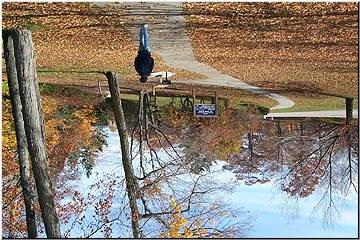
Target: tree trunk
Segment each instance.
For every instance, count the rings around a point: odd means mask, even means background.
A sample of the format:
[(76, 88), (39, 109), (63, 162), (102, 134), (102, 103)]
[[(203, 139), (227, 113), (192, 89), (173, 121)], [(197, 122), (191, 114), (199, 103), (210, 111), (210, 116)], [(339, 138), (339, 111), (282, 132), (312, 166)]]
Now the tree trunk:
[(6, 63), (6, 70), (7, 74), (10, 97), (12, 106), (12, 111), (14, 119), (16, 136), (18, 157), (19, 160), (20, 176), (21, 185), (24, 199), (25, 207), (26, 218), (28, 237), (31, 238), (37, 238), (37, 230), (35, 214), (35, 209), (34, 202), (35, 192), (31, 184), (31, 180), (30, 163), (27, 143), (23, 117), (22, 110), (21, 100), (19, 94), (19, 88), (16, 70), (15, 61), (13, 41), (8, 30), (3, 35), (4, 51), (4, 55)]
[(277, 123), (277, 136), (280, 137), (282, 136), (282, 131), (280, 123), (280, 120), (278, 120)]
[(61, 238), (59, 222), (55, 207), (51, 181), (49, 177), (47, 160), (44, 125), (44, 121), (38, 88), (35, 60), (33, 55), (34, 51), (30, 30), (14, 30), (13, 34), (15, 58), (16, 62), (17, 74), (19, 85), (21, 103), (23, 108), (23, 116), (25, 129), (31, 161), (37, 189), (42, 216), (44, 222), (47, 238)]
[[(145, 125), (144, 116), (146, 115), (144, 112), (144, 93), (142, 90), (139, 95), (139, 108), (138, 119), (140, 131), (139, 143), (140, 157), (140, 162), (141, 168), (143, 165), (143, 157), (144, 159), (143, 150), (144, 146), (143, 148), (144, 131), (144, 123)], [(145, 175), (145, 172), (142, 173)]]
[(140, 238), (139, 217), (139, 213), (136, 200), (137, 200), (137, 184), (131, 160), (129, 153), (129, 148), (128, 137), (125, 120), (124, 114), (121, 102), (119, 86), (117, 79), (115, 74), (111, 72), (107, 72), (106, 74), (107, 80), (108, 78), (109, 87), (114, 108), (115, 118), (120, 138), (121, 149), (122, 155), (122, 161), (124, 169), (125, 174), (126, 184), (131, 212), (131, 219), (133, 234), (133, 238)]
[(250, 153), (250, 159), (248, 160), (252, 161), (253, 159), (253, 154), (254, 156), (253, 151), (253, 134), (254, 133), (250, 132), (247, 134), (248, 138), (248, 145)]
[(353, 116), (353, 112), (352, 108), (353, 102), (353, 98), (346, 98), (346, 124), (347, 124), (351, 123)]

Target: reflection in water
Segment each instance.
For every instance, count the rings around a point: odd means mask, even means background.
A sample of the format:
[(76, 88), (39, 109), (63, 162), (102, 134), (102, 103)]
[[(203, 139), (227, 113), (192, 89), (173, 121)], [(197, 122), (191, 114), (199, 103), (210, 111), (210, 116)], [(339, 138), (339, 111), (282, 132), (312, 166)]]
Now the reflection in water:
[[(127, 115), (129, 135), (133, 137), (131, 141), (133, 164), (139, 184), (138, 203), (141, 214), (139, 220), (143, 237), (184, 237), (188, 236), (207, 237), (211, 236), (224, 237), (264, 236), (259, 233), (259, 223), (253, 230), (254, 221), (261, 222), (266, 218), (266, 214), (254, 216), (255, 211), (249, 212), (245, 209), (260, 209), (262, 203), (256, 203), (255, 194), (245, 189), (260, 189), (263, 185), (268, 189), (273, 183), (290, 198), (311, 199), (315, 192), (320, 192), (323, 196), (319, 204), (311, 207), (320, 209), (326, 224), (331, 223), (337, 210), (342, 214), (338, 199), (357, 194), (358, 158), (358, 127), (354, 125), (347, 125), (314, 121), (264, 121), (253, 108), (240, 110), (227, 109), (216, 119), (205, 119), (193, 118), (190, 111), (176, 109), (170, 106), (162, 109), (152, 120), (145, 124), (139, 124), (136, 113)], [(66, 169), (64, 174), (78, 175), (63, 187), (60, 213), (63, 223), (62, 227), (67, 237), (131, 237), (130, 214), (125, 190), (124, 175), (120, 159), (119, 139), (116, 132), (105, 130), (108, 144), (98, 156), (90, 176), (86, 176), (86, 171), (81, 170), (81, 166)], [(280, 237), (273, 230), (269, 230), (264, 237)], [(73, 209), (75, 214), (71, 216), (61, 214)], [(137, 106), (125, 105), (131, 107), (130, 113), (137, 112)], [(301, 237), (303, 233), (297, 233), (293, 237)], [(138, 129), (142, 128), (146, 129), (145, 133)], [(352, 228), (353, 234), (358, 231)]]
[(341, 205), (339, 198), (348, 196), (352, 191), (357, 193), (358, 163), (358, 133), (357, 126), (353, 125), (323, 123), (313, 121), (291, 122), (279, 122), (264, 123), (257, 129), (253, 129), (246, 134), (244, 138), (243, 152), (232, 156), (230, 167), (237, 175), (238, 179), (245, 179), (247, 184), (260, 183), (275, 179), (281, 190), (287, 192), (289, 196), (296, 198), (306, 197), (313, 193), (317, 187), (323, 189), (323, 197), (316, 207), (323, 212), (323, 219), (325, 224), (331, 224), (340, 213), (337, 208)]
[[(177, 158), (175, 153), (170, 151), (157, 150), (157, 162), (151, 163), (151, 154), (144, 154), (144, 161), (142, 167), (138, 156), (133, 161), (135, 172), (140, 176), (145, 171), (147, 178), (139, 177), (139, 184), (141, 195), (137, 201), (143, 214), (140, 220), (143, 237), (172, 236), (185, 236), (186, 229), (191, 229), (194, 236), (243, 237), (250, 231), (252, 219), (239, 207), (234, 208), (222, 200), (222, 194), (230, 193), (235, 183), (230, 179), (225, 179), (221, 176), (223, 172), (221, 165), (214, 167), (210, 171), (199, 174), (191, 173), (190, 169)], [(119, 159), (120, 153), (119, 138), (117, 132), (105, 129), (109, 145), (98, 155), (98, 159), (90, 177), (86, 177), (86, 171), (81, 171), (81, 164), (76, 168), (67, 169), (67, 174), (82, 172), (77, 178), (67, 182), (64, 188), (72, 190), (65, 192), (60, 202), (62, 206), (60, 213), (62, 220), (63, 231), (66, 237), (80, 236), (85, 237), (131, 237), (131, 227), (129, 223), (130, 210), (128, 206), (125, 188), (123, 168)], [(62, 215), (61, 213), (67, 213), (71, 211), (74, 215)], [(180, 153), (181, 149), (175, 148)]]
[(341, 216), (341, 210), (342, 200), (349, 196), (357, 196), (358, 190), (358, 126), (354, 123), (348, 124), (310, 120), (277, 120), (273, 121), (263, 120), (251, 109), (240, 111), (228, 109), (216, 120), (212, 121), (201, 119), (187, 119), (186, 128), (182, 135), (181, 144), (184, 148), (185, 158), (190, 162), (193, 171), (198, 172), (208, 169), (214, 159), (222, 159), (229, 163), (225, 168), (234, 172), (238, 180), (243, 180), (245, 184), (250, 185), (274, 181), (282, 191), (286, 192), (288, 196), (295, 199), (308, 197), (318, 188), (322, 189), (323, 198), (313, 207), (323, 214), (323, 223), (328, 226), (332, 226), (336, 219)]

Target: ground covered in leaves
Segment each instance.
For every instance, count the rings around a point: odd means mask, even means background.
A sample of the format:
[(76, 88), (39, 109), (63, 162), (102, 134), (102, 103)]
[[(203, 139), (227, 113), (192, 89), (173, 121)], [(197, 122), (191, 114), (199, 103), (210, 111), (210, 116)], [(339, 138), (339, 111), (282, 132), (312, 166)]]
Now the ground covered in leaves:
[(188, 32), (191, 38), (195, 55), (199, 60), (217, 69), (254, 85), (274, 90), (304, 92), (316, 92), (349, 96), (358, 96), (358, 90), (358, 58), (358, 5), (353, 3), (216, 3), (185, 3), (183, 6), (187, 15)]
[[(98, 81), (106, 81), (105, 77), (101, 74), (96, 73), (96, 71), (115, 71), (119, 76), (121, 80), (126, 80), (128, 85), (138, 81), (138, 77), (133, 66), (138, 46), (131, 38), (130, 34), (126, 29), (126, 16), (121, 8), (108, 5), (99, 6), (94, 3), (6, 3), (2, 4), (3, 11), (2, 28), (25, 27), (32, 30), (37, 60), (37, 68), (40, 82), (44, 82), (71, 85), (94, 86)], [(177, 73), (173, 79), (180, 78), (193, 78), (202, 77), (193, 73), (182, 70), (167, 67), (158, 55), (153, 54), (155, 61), (154, 71), (169, 71)]]

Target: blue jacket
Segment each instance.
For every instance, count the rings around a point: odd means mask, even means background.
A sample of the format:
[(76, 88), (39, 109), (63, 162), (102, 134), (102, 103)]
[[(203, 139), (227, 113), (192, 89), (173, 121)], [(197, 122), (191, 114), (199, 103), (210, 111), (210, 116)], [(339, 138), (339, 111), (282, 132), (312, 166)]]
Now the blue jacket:
[(139, 75), (143, 78), (147, 78), (151, 73), (153, 69), (154, 65), (154, 61), (149, 51), (145, 50), (139, 50), (138, 53), (137, 57), (135, 59), (135, 63), (134, 61), (135, 68)]

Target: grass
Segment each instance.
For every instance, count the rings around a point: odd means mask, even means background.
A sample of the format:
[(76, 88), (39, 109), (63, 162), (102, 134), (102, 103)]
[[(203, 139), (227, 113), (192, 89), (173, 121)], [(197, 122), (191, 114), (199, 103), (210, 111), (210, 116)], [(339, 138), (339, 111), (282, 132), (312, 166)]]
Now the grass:
[[(164, 106), (169, 105), (172, 100), (172, 97), (159, 97), (158, 95), (157, 100), (157, 105), (160, 107)], [(121, 97), (121, 99), (137, 102), (138, 102), (139, 98), (140, 97), (136, 94), (122, 94)], [(175, 97), (174, 102), (175, 106), (181, 106), (181, 102), (179, 97)]]
[[(295, 106), (287, 109), (279, 109), (273, 110), (270, 112), (292, 112), (315, 111), (338, 110), (344, 110), (345, 108), (345, 100), (344, 98), (324, 96), (308, 96), (296, 95), (292, 94), (294, 95), (287, 95), (285, 96), (291, 99), (295, 102)], [(353, 105), (353, 109), (357, 109), (358, 103), (358, 99), (354, 99)]]
[(274, 100), (263, 96), (259, 96), (249, 95), (248, 96), (236, 97), (232, 98), (230, 104), (231, 107), (236, 108), (242, 107), (244, 104), (251, 105), (255, 105), (261, 107), (259, 108), (269, 109), (277, 104), (278, 103)]
[[(249, 106), (256, 106), (260, 111), (261, 112), (265, 114), (269, 111), (269, 106), (260, 101), (260, 102), (253, 101), (249, 101), (249, 98), (245, 98), (239, 97), (237, 98), (232, 98), (229, 103), (229, 107), (231, 108), (240, 109)], [(170, 104), (174, 98), (170, 97), (157, 97), (157, 105), (160, 107), (166, 106)], [(137, 102), (139, 98), (138, 95), (134, 94), (122, 94), (121, 97), (124, 100), (130, 101)], [(196, 104), (203, 103), (208, 104), (212, 103), (210, 98), (204, 98), (204, 102), (202, 102), (198, 97), (195, 101)], [(175, 97), (173, 102), (173, 106), (180, 107), (182, 106), (181, 101), (179, 97)], [(226, 100), (222, 99), (218, 101), (218, 107), (220, 111), (221, 112), (225, 107), (225, 101)], [(192, 101), (192, 98), (190, 98), (190, 101)]]
[[(305, 96), (292, 94), (285, 96), (295, 101), (295, 106), (287, 109), (278, 109), (270, 111), (272, 112), (290, 112), (313, 111), (338, 110), (345, 109), (345, 99), (337, 97), (320, 96), (316, 95), (310, 96)], [(245, 105), (255, 105), (264, 112), (265, 112), (277, 103), (273, 100), (265, 97), (248, 94), (248, 95), (229, 96), (229, 107), (234, 108), (241, 108)], [(96, 99), (98, 95), (84, 92), (78, 89), (54, 84), (40, 84), (40, 89), (43, 94), (61, 94), (65, 97), (68, 97), (72, 95), (79, 96), (83, 96), (80, 98), (89, 98)], [(157, 105), (161, 107), (170, 104), (172, 97), (165, 97), (157, 96)], [(139, 98), (137, 94), (129, 94), (121, 94), (122, 99), (134, 102), (137, 102)], [(174, 105), (180, 107), (181, 105), (180, 97), (175, 97), (174, 101)], [(358, 105), (358, 99), (354, 99), (353, 108), (356, 109)], [(219, 106), (223, 106), (225, 104), (223, 98), (219, 102)], [(209, 97), (205, 99), (205, 103), (212, 103)], [(196, 98), (196, 103), (201, 103), (200, 98)]]

